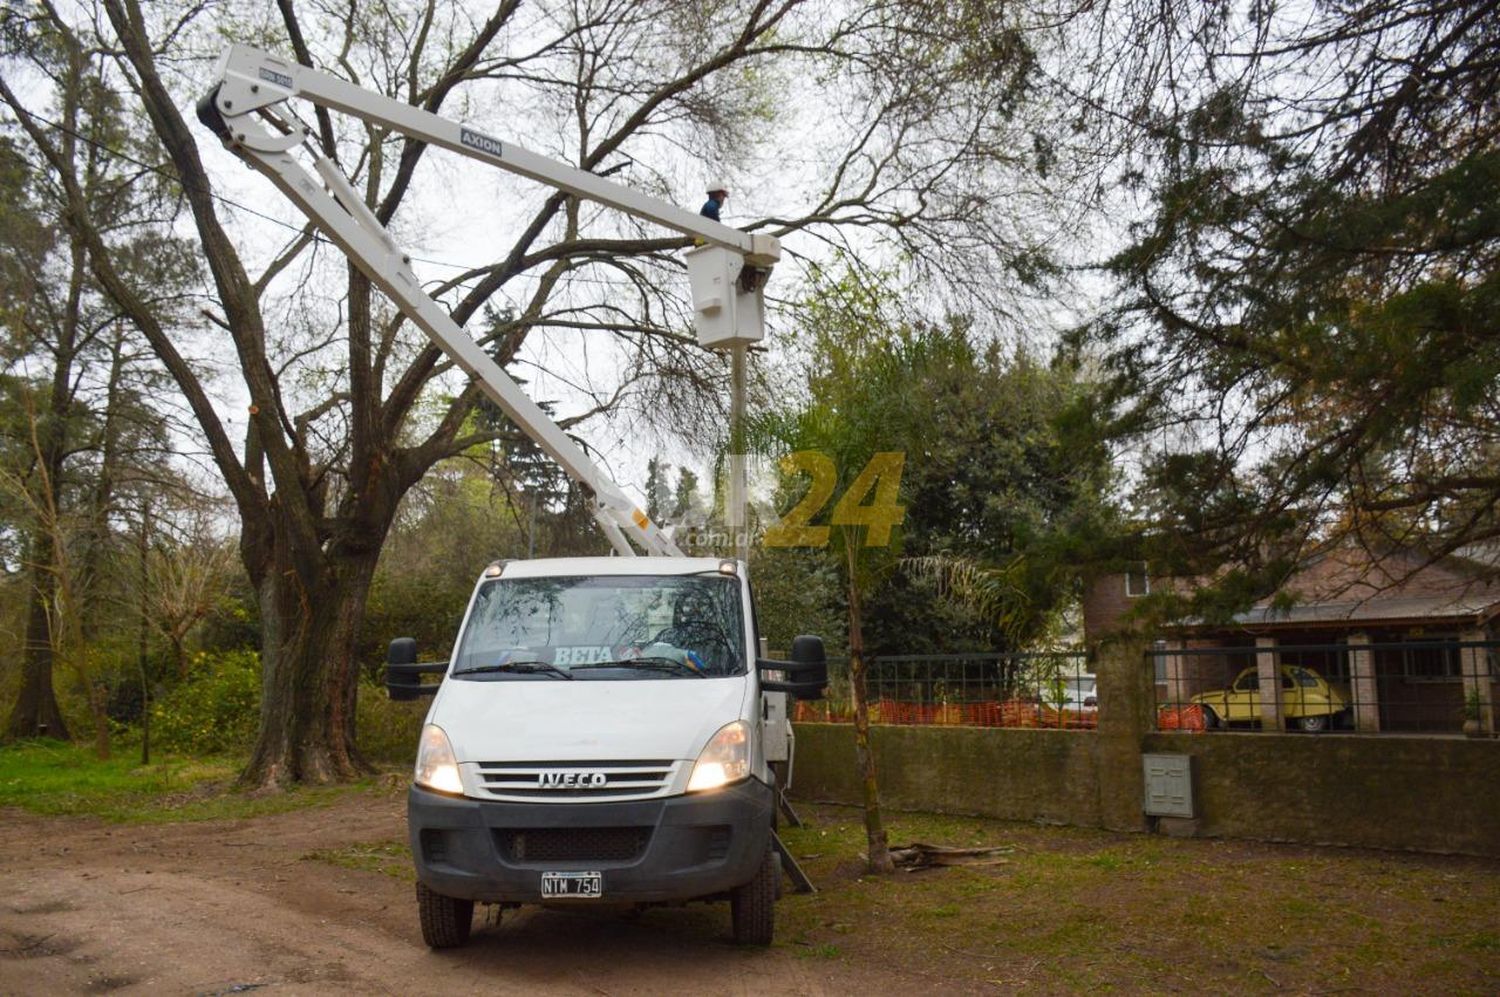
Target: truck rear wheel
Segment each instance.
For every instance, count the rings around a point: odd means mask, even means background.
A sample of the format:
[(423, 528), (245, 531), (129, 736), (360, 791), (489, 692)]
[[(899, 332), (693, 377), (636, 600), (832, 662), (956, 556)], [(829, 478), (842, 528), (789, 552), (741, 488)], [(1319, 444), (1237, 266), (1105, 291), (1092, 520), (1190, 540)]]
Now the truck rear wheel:
[(436, 893), (419, 881), (416, 887), (421, 928), (424, 941), (430, 948), (437, 949), (456, 947), (464, 944), (471, 935), (474, 901), (449, 897)]
[(770, 945), (774, 934), (774, 904), (776, 891), (778, 864), (773, 850), (769, 848), (754, 878), (732, 892), (731, 901), (734, 941), (740, 945)]

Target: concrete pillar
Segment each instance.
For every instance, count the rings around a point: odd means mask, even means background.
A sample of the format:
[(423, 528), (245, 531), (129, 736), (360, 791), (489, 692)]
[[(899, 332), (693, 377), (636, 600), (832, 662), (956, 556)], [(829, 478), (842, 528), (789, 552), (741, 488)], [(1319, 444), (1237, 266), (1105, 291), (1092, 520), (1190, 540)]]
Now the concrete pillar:
[(1096, 650), (1096, 678), (1099, 702), (1097, 738), (1100, 811), (1102, 823), (1106, 828), (1124, 831), (1144, 831), (1149, 827), (1144, 812), (1144, 777), (1142, 765), (1142, 740), (1154, 730), (1155, 710), (1154, 662), (1147, 643), (1141, 640), (1122, 638), (1101, 643)]
[(1257, 653), (1256, 659), (1259, 682), (1261, 714), (1261, 725), (1263, 730), (1285, 730), (1285, 725), (1281, 707), (1281, 686), (1277, 655), (1275, 651), (1276, 639), (1272, 637), (1261, 637), (1256, 640)]
[(1350, 692), (1353, 700), (1354, 728), (1360, 732), (1378, 732), (1380, 728), (1378, 689), (1369, 633), (1355, 631), (1347, 636), (1349, 651)]
[[(1480, 729), (1488, 733), (1495, 733), (1495, 711), (1492, 694), (1492, 682), (1490, 674), (1487, 648), (1465, 647), (1461, 649), (1460, 661), (1462, 680), (1463, 704), (1467, 704), (1471, 695), (1477, 694), (1480, 701)], [(1481, 642), (1489, 639), (1485, 631), (1481, 629), (1462, 632), (1460, 638), (1462, 642)]]
[(1170, 653), (1183, 650), (1186, 642), (1179, 640), (1160, 642), (1164, 669), (1164, 680), (1166, 687), (1165, 701), (1173, 703), (1183, 702), (1190, 698), (1197, 690), (1188, 688), (1188, 671), (1186, 665), (1186, 655)]

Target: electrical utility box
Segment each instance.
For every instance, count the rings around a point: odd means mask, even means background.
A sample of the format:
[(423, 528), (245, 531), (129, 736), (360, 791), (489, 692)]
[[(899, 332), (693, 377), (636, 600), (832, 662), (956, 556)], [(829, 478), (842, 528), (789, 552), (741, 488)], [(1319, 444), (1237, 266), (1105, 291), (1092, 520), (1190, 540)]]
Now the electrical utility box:
[(715, 246), (701, 246), (685, 252), (684, 256), (688, 271), (694, 308), (694, 322), (698, 341), (707, 349), (722, 349), (758, 343), (764, 336), (763, 291), (759, 286), (748, 292), (741, 288), (740, 275), (745, 266), (745, 256), (732, 250)]
[(1196, 817), (1191, 776), (1191, 756), (1183, 754), (1145, 754), (1143, 758), (1145, 782), (1145, 795), (1144, 810), (1147, 815), (1191, 818)]

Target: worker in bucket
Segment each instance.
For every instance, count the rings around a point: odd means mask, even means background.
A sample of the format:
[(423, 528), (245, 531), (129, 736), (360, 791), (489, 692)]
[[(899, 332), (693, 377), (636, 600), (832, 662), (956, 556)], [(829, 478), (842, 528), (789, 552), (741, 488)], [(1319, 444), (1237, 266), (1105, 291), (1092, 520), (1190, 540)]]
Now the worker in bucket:
[(714, 182), (708, 188), (708, 199), (700, 210), (700, 215), (720, 222), (720, 209), (729, 196), (729, 191), (724, 183)]

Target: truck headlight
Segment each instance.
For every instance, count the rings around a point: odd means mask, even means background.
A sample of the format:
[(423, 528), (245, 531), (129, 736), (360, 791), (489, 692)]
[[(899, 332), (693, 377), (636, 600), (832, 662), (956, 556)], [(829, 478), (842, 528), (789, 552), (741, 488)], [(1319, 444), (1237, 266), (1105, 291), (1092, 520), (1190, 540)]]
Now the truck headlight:
[(440, 792), (452, 794), (462, 794), (463, 788), (455, 756), (445, 732), (439, 726), (428, 724), (423, 727), (420, 739), (414, 775), (414, 780), (417, 785)]
[(711, 738), (696, 761), (687, 788), (691, 792), (715, 789), (747, 778), (750, 773), (750, 725), (742, 720), (737, 720), (724, 726)]

